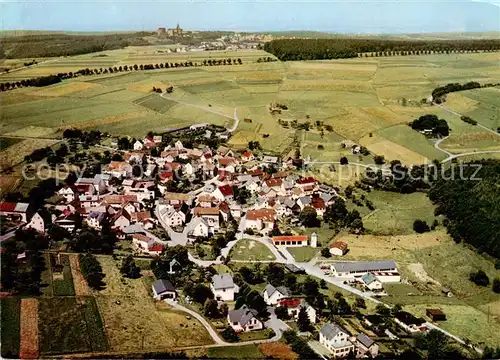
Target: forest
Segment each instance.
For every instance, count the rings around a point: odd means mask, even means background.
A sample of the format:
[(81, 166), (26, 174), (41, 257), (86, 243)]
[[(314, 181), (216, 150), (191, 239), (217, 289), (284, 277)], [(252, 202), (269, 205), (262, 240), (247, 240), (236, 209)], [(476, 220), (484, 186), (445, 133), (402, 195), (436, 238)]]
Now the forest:
[(135, 33), (112, 34), (100, 35), (73, 35), (61, 34), (39, 35), (11, 36), (5, 36), (0, 38), (0, 58), (14, 59), (15, 58), (33, 58), (48, 57), (69, 56), (123, 48), (129, 46), (138, 46), (150, 44), (142, 38), (151, 34), (144, 32), (137, 32)]
[(429, 191), (429, 197), (437, 206), (435, 215), (444, 214), (447, 218), (446, 225), (449, 233), (456, 242), (464, 242), (473, 246), (480, 252), (484, 252), (500, 259), (500, 186), (500, 160), (482, 160), (468, 164), (462, 164), (460, 168), (456, 163), (441, 177), (435, 182)]
[(340, 39), (280, 39), (269, 42), (264, 45), (264, 50), (274, 55), (279, 59), (283, 61), (332, 59), (357, 57), (364, 53), (367, 56), (394, 56), (417, 55), (435, 53), (450, 53), (463, 52), (494, 51), (500, 49), (500, 40), (445, 40), (421, 41), (358, 39), (338, 38)]

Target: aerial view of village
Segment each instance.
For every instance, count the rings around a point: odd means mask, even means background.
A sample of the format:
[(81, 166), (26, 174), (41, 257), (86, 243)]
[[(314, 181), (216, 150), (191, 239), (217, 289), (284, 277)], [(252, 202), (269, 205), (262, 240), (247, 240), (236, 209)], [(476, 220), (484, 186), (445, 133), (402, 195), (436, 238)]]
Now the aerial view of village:
[[(500, 4), (492, 2), (428, 3), (369, 2), (354, 4), (334, 3), (232, 2), (30, 3), (4, 3), (0, 36), (0, 130), (1, 358), (160, 359), (500, 359)], [(431, 7), (441, 15), (431, 17)]]

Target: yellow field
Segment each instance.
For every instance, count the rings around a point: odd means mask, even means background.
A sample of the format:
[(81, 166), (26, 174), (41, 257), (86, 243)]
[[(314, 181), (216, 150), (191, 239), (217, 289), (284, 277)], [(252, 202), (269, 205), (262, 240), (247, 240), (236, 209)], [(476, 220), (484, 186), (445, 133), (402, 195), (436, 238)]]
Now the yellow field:
[(58, 142), (57, 140), (33, 139), (24, 140), (15, 144), (0, 152), (0, 165), (2, 169), (10, 166), (15, 165), (23, 161), (25, 156), (31, 154), (34, 150), (42, 148), (47, 146), (51, 146)]
[(154, 82), (150, 82), (142, 84), (133, 84), (127, 87), (128, 90), (136, 91), (144, 93), (151, 93), (153, 87), (160, 88), (163, 92), (169, 86), (160, 81), (156, 81)]
[(5, 136), (24, 137), (48, 137), (54, 134), (54, 132), (55, 132), (53, 128), (34, 126), (27, 126), (27, 127), (11, 132), (5, 134)]
[(428, 158), (397, 144), (392, 142), (385, 139), (376, 136), (372, 137), (364, 137), (360, 143), (365, 146), (373, 153), (377, 155), (383, 155), (388, 163), (392, 160), (401, 160), (405, 164), (421, 164), (429, 162)]
[(33, 95), (40, 96), (53, 96), (55, 97), (62, 96), (93, 88), (101, 88), (102, 86), (98, 84), (94, 83), (83, 82), (77, 81), (72, 81), (61, 85), (53, 86), (49, 87), (33, 92)]

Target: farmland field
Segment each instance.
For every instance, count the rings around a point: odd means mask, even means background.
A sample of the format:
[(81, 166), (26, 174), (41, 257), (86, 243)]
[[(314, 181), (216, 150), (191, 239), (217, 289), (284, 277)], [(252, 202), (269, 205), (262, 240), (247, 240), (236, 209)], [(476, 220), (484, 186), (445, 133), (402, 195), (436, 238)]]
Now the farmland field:
[(1, 356), (4, 358), (19, 358), (20, 334), (20, 299), (16, 297), (5, 297), (1, 299), (1, 322), (2, 326), (1, 337)]
[[(428, 97), (435, 87), (451, 82), (478, 81), (482, 83), (500, 81), (498, 67), (499, 53), (490, 53), (366, 58), (316, 61), (256, 63), (257, 58), (270, 56), (262, 51), (225, 51), (168, 53), (169, 46), (128, 47), (129, 48), (55, 59), (39, 66), (0, 76), (0, 80), (18, 79), (78, 69), (153, 63), (202, 62), (209, 59), (241, 58), (244, 65), (202, 66), (124, 72), (81, 77), (43, 88), (22, 88), (0, 94), (2, 105), (0, 120), (2, 133), (15, 134), (52, 135), (62, 128), (75, 127), (89, 129), (96, 128), (110, 133), (137, 136), (153, 130), (181, 127), (195, 123), (210, 122), (222, 125), (232, 122), (217, 112), (231, 117), (236, 107), (239, 119), (248, 118), (251, 122), (241, 122), (229, 143), (242, 148), (251, 140), (261, 141), (264, 149), (285, 155), (294, 149), (293, 139), (299, 135), (295, 129), (278, 125), (278, 119), (315, 123), (319, 121), (332, 127), (332, 131), (324, 131), (322, 138), (315, 126), (297, 140), (304, 154), (318, 161), (338, 161), (341, 156), (348, 156), (350, 163), (360, 160), (338, 145), (342, 140), (349, 139), (360, 143), (377, 155), (384, 155), (387, 160), (399, 159), (408, 164), (442, 160), (448, 156), (422, 135), (408, 127), (407, 123), (424, 114), (433, 113), (447, 120), (452, 130), (450, 137), (442, 144), (443, 148), (454, 153), (500, 149), (499, 137), (480, 128), (464, 123), (456, 116), (438, 108), (421, 104), (421, 99)], [(500, 124), (498, 115), (499, 103), (498, 88), (487, 88), (451, 94), (445, 105), (475, 119), (487, 127), (496, 129)], [(153, 86), (164, 89), (171, 85), (175, 90), (164, 97), (184, 102), (180, 105), (151, 92)], [(274, 101), (286, 104), (289, 109), (271, 116), (267, 106)], [(264, 133), (270, 136), (262, 141)], [(365, 157), (361, 162), (369, 163)]]
[(230, 254), (231, 260), (275, 260), (274, 256), (271, 252), (266, 245), (263, 244), (256, 240), (243, 239), (236, 244), (232, 249)]

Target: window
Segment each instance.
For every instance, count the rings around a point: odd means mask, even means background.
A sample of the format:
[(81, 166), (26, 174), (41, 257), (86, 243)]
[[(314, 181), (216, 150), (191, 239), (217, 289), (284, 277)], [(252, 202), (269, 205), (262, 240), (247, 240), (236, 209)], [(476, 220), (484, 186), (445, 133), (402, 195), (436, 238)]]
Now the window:
[(233, 325), (238, 325), (238, 322), (233, 322)]

